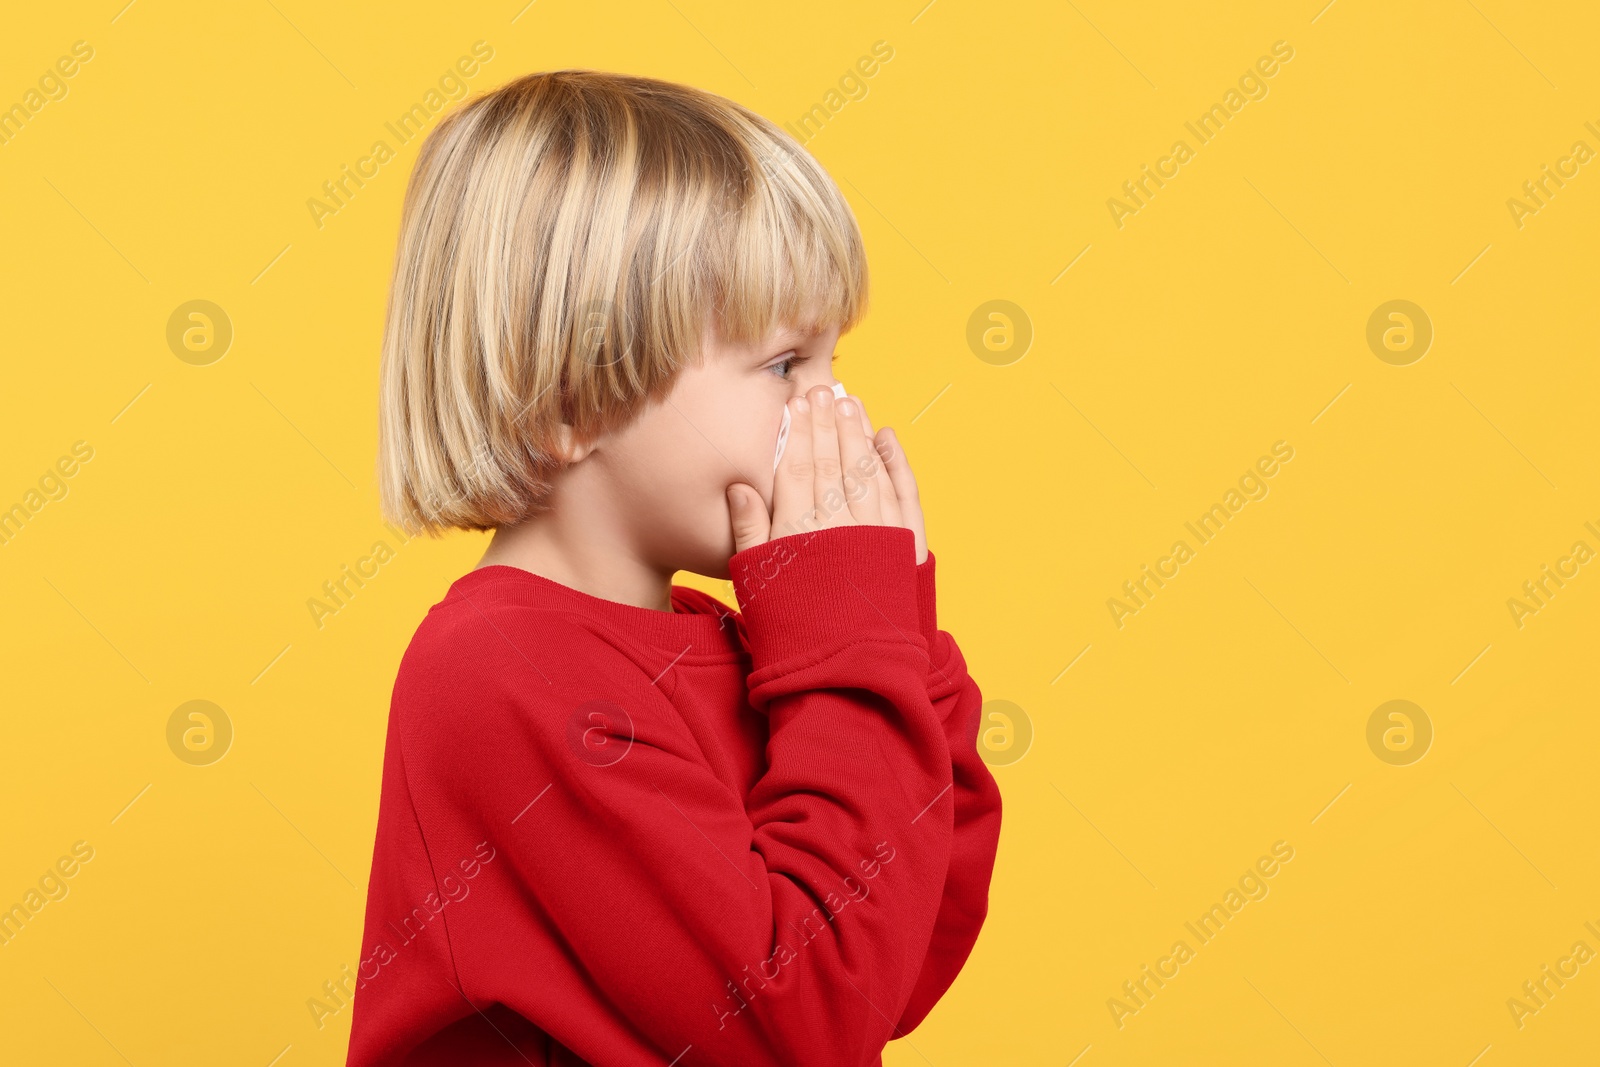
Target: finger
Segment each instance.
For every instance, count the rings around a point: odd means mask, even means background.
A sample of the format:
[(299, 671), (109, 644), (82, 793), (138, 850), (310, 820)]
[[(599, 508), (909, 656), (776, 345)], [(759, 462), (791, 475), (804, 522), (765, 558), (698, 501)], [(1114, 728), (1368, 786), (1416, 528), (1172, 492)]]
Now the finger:
[(898, 527), (905, 527), (901, 508), (886, 466), (878, 452), (876, 437), (870, 417), (862, 404), (861, 417), (863, 431), (869, 441), (873, 442), (872, 458), (873, 462), (873, 476), (877, 485), (883, 524)]
[(817, 523), (824, 528), (855, 523), (845, 500), (834, 397), (829, 388), (820, 386), (809, 391), (811, 418), (813, 485), (813, 503), (817, 510)]
[(758, 492), (744, 483), (735, 483), (727, 488), (727, 495), (736, 553), (769, 541), (770, 524), (765, 507)]
[(913, 531), (917, 562), (924, 562), (928, 551), (924, 519), (916, 482), (903, 448), (897, 436), (891, 428), (885, 427), (877, 433), (878, 450), (888, 469), (904, 524)]
[(858, 398), (848, 395), (836, 404), (836, 424), (842, 470), (842, 482), (849, 512), (858, 524), (883, 525), (882, 512), (874, 469), (882, 464), (872, 443), (862, 430), (862, 416)]
[(811, 404), (803, 394), (787, 401), (791, 415), (791, 427), (774, 481), (774, 502), (769, 540), (815, 528), (814, 501), (813, 435), (811, 431)]

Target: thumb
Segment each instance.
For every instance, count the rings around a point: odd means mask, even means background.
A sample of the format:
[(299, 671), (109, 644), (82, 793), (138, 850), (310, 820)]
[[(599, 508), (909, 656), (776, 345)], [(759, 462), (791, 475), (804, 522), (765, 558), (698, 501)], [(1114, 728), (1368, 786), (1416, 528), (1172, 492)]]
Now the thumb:
[(735, 543), (735, 552), (764, 543), (770, 538), (770, 520), (759, 494), (752, 488), (740, 482), (729, 486), (726, 491)]

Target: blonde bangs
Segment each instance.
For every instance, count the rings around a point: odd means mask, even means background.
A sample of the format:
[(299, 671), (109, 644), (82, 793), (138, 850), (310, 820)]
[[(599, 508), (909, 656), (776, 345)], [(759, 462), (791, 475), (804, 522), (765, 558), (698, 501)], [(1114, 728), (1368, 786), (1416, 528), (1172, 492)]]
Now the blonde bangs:
[(710, 281), (718, 287), (717, 321), (721, 335), (728, 340), (755, 343), (782, 326), (811, 330), (837, 324), (842, 334), (855, 327), (867, 311), (868, 278), (864, 250), (854, 217), (833, 181), (808, 153), (782, 131), (759, 119), (761, 125), (750, 132), (758, 154), (755, 173), (760, 176), (752, 192), (734, 205), (705, 261)]
[(467, 103), (441, 120), (423, 145), (406, 193), (384, 334), (380, 376), (379, 483), (384, 515), (410, 532), (494, 528), (543, 511), (561, 463), (557, 450), (561, 422), (585, 440), (620, 428), (669, 390), (679, 370), (700, 361), (709, 328), (729, 342), (757, 343), (781, 327), (852, 329), (867, 311), (867, 268), (859, 228), (841, 192), (816, 160), (776, 125), (732, 101), (691, 87), (635, 76), (571, 69), (528, 75)]

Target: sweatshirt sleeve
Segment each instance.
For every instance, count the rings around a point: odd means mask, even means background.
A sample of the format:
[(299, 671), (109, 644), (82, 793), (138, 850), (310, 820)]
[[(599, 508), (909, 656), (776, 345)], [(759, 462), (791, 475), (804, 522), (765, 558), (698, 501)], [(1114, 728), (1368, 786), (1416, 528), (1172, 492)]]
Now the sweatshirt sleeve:
[(930, 700), (942, 720), (952, 760), (952, 788), (954, 799), (953, 846), (940, 909), (930, 946), (911, 998), (896, 1026), (896, 1037), (914, 1030), (948, 989), (970, 955), (988, 912), (988, 893), (998, 847), (1002, 813), (1001, 793), (990, 771), (977, 752), (983, 698), (977, 682), (969, 676), (965, 660), (951, 633), (938, 629), (935, 594), (935, 558), (931, 551), (917, 568), (920, 628), (930, 650), (927, 681)]
[[(897, 966), (910, 968), (896, 977), (896, 996), (870, 1004), (880, 1036), (871, 1043), (874, 1050), (906, 1030), (897, 1023), (911, 1010), (920, 1018), (950, 983), (961, 961), (947, 975), (929, 965), (931, 951), (944, 960), (939, 925), (948, 923), (947, 876), (955, 847), (953, 775), (947, 714), (951, 706), (942, 687), (933, 683), (938, 665), (930, 656), (928, 616), (920, 588), (927, 567), (916, 565), (910, 530), (862, 524), (781, 538), (734, 556), (732, 571), (752, 651), (751, 704), (771, 717), (769, 760), (783, 748), (798, 754), (828, 749), (831, 726), (796, 714), (797, 708), (828, 708), (846, 696), (832, 690), (846, 681), (832, 669), (810, 676), (784, 667), (814, 660), (827, 648), (859, 647), (868, 661), (882, 657), (886, 668), (914, 672), (926, 701), (916, 701), (920, 728), (880, 742), (881, 761), (863, 751), (858, 783), (896, 779), (908, 802), (902, 808), (903, 835), (883, 831), (887, 846), (902, 840), (914, 846), (936, 838), (940, 846), (907, 854), (919, 865), (919, 910), (933, 903), (931, 917), (923, 911), (888, 914), (889, 932), (900, 932)], [(854, 622), (841, 631), (804, 599), (791, 601), (789, 596), (807, 587), (824, 591), (822, 600), (847, 605)], [(910, 742), (922, 778), (897, 770), (892, 746)], [(752, 813), (765, 806), (776, 815), (791, 801), (776, 807), (765, 789), (772, 771), (751, 796)], [(860, 646), (858, 634), (882, 643), (875, 650)], [(806, 619), (800, 631), (788, 620), (798, 611)], [(895, 904), (885, 896), (885, 911)], [(801, 640), (774, 637), (787, 633)]]
[(438, 869), (483, 838), (503, 857), (483, 866), (472, 894), (448, 912), (448, 945), (467, 1010), (498, 1001), (535, 1021), (585, 1061), (628, 1066), (675, 1062), (703, 1065), (874, 1065), (913, 993), (940, 915), (953, 843), (952, 762), (945, 731), (925, 682), (929, 660), (919, 624), (913, 544), (909, 530), (853, 525), (781, 538), (734, 555), (730, 564), (750, 643), (749, 708), (769, 718), (766, 768), (746, 797), (714, 773), (691, 731), (643, 664), (577, 622), (484, 632), (471, 666), (479, 696), (453, 695), (459, 713), (412, 723), (406, 749), (413, 796)]

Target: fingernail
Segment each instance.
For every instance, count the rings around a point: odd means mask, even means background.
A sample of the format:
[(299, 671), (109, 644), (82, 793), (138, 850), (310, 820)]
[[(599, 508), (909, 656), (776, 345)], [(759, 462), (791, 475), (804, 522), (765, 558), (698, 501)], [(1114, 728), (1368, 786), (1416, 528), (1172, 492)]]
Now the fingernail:
[(804, 414), (809, 411), (809, 403), (805, 396), (799, 396), (795, 402), (795, 408), (798, 413)]
[(837, 406), (840, 414), (847, 417), (853, 417), (856, 412), (855, 406), (851, 399), (847, 398), (840, 400)]

